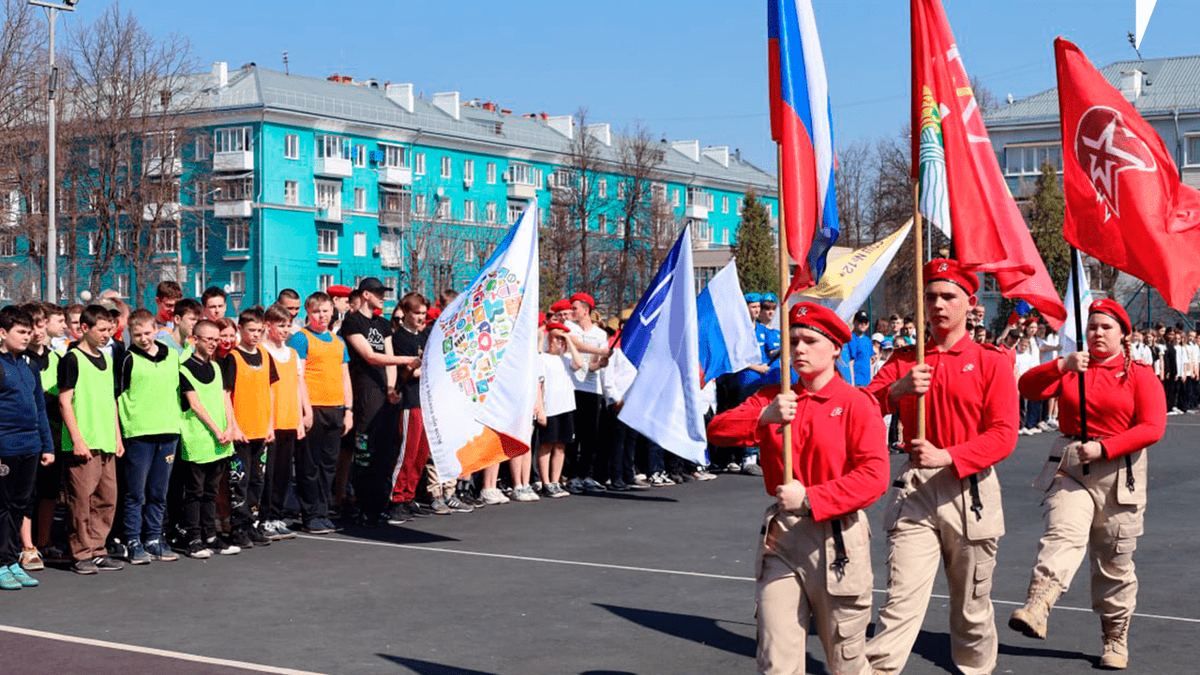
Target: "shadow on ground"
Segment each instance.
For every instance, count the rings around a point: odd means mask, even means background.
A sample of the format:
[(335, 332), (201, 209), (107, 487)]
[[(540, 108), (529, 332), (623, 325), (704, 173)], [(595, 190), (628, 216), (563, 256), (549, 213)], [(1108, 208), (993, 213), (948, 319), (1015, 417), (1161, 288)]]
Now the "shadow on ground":
[[(419, 675), (500, 675), (496, 673), (467, 669), (416, 659), (383, 654), (378, 654), (381, 658), (402, 666)], [(628, 671), (606, 670), (590, 670), (582, 672), (578, 675), (638, 675)]]
[[(959, 672), (953, 662), (951, 654), (951, 641), (948, 633), (921, 631), (911, 653), (920, 657), (934, 665), (951, 673)], [(1098, 663), (1098, 658), (1074, 651), (1012, 645), (1001, 642), (998, 648), (999, 655), (1023, 658), (1039, 658), (1086, 661), (1095, 667)]]

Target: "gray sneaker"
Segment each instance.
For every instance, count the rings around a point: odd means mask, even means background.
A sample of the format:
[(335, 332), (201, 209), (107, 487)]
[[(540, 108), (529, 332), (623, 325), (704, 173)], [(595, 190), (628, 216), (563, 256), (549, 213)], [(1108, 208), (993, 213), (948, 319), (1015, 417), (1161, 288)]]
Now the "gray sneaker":
[(448, 515), (453, 512), (445, 500), (440, 497), (433, 499), (430, 505), (430, 509), (437, 515)]
[(582, 480), (581, 482), (582, 490), (590, 492), (602, 492), (606, 491), (606, 487), (594, 479), (589, 477)]
[(446, 506), (454, 513), (470, 513), (474, 511), (474, 507), (464, 503), (455, 496), (452, 496), (444, 500)]

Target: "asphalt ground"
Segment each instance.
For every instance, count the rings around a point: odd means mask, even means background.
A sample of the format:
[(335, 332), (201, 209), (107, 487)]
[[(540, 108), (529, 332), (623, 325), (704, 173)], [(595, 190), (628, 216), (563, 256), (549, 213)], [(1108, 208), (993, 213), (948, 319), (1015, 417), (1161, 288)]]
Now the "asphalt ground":
[[(753, 672), (755, 644), (752, 562), (762, 511), (768, 503), (760, 479), (724, 474), (717, 480), (645, 491), (488, 507), (475, 514), (429, 517), (407, 525), (302, 538), (228, 557), (160, 563), (87, 577), (52, 568), (38, 574), (42, 587), (0, 594), (0, 674), (133, 673), (244, 675), (251, 673), (640, 675)], [(1131, 635), (1132, 673), (1194, 673), (1200, 671), (1200, 454), (1195, 452), (1200, 415), (1170, 417), (1167, 435), (1150, 455), (1150, 506), (1136, 558), (1142, 587)], [(1100, 650), (1099, 621), (1091, 611), (1086, 562), (1051, 618), (1049, 639), (1038, 642), (1007, 629), (1007, 615), (1022, 601), (1042, 524), (1039, 497), (1030, 486), (1052, 441), (1051, 433), (1021, 438), (1016, 453), (1000, 466), (1008, 533), (1001, 541), (993, 591), (1001, 642), (998, 672), (1047, 675), (1092, 671)], [(939, 576), (926, 620), (905, 673), (951, 673), (944, 580)], [(879, 506), (871, 508), (877, 590), (886, 584)], [(825, 673), (820, 644), (809, 637), (809, 673)]]

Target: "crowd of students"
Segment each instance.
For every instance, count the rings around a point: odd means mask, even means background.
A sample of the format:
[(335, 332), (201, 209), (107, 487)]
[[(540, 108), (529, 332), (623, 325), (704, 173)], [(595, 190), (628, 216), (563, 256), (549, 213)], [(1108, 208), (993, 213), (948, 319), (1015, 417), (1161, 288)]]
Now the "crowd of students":
[[(465, 478), (440, 476), (431, 460), (420, 409), (420, 358), (438, 307), (416, 292), (402, 296), (388, 319), (382, 312), (391, 289), (368, 277), (354, 289), (339, 285), (306, 297), (286, 288), (271, 306), (246, 309), (227, 318), (227, 296), (220, 288), (208, 288), (199, 299), (185, 298), (179, 285), (167, 280), (157, 287), (154, 310), (129, 308), (113, 291), (104, 293), (97, 304), (62, 307), (34, 301), (0, 309), (0, 563), (0, 589), (15, 590), (39, 584), (28, 574), (56, 561), (83, 575), (187, 557), (203, 559), (294, 538), (297, 531), (326, 535), (349, 523), (371, 528), (436, 515), (471, 512), (486, 505), (562, 498), (573, 493), (646, 489), (714, 477), (706, 468), (679, 459), (615, 419), (636, 371), (615, 344), (622, 319), (600, 324), (592, 297), (583, 292), (553, 304), (542, 320), (533, 451)], [(753, 473), (753, 458), (727, 468)], [(450, 303), (455, 292), (445, 291), (437, 304)]]

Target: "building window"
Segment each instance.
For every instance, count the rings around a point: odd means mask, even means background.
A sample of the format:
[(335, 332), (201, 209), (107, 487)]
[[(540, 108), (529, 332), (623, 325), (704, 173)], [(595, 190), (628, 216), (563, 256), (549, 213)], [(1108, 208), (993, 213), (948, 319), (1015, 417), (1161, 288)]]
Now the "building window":
[(115, 278), (115, 289), (120, 297), (127, 298), (130, 296), (130, 274), (126, 273), (118, 273)]
[(365, 145), (359, 144), (355, 144), (352, 149), (353, 166), (361, 168), (366, 166), (366, 158), (367, 154)]
[(606, 178), (600, 178), (598, 181), (598, 194), (601, 199), (607, 199), (607, 182)]
[(1200, 166), (1200, 134), (1193, 136), (1185, 136), (1185, 143), (1186, 147), (1185, 166)]
[(487, 163), (486, 173), (487, 183), (490, 184), (496, 184), (496, 165), (492, 162)]
[(463, 208), (463, 220), (469, 222), (474, 222), (476, 218), (475, 210), (476, 208), (476, 203), (472, 200), (469, 199), (464, 201)]
[(617, 183), (617, 199), (621, 200), (625, 199), (626, 189), (625, 184), (622, 180)]
[(244, 221), (239, 221), (227, 225), (227, 249), (230, 251), (249, 251), (249, 238), (250, 227), (248, 222)]
[(708, 220), (693, 219), (689, 222), (694, 226), (695, 235), (694, 240), (700, 242), (711, 242), (712, 238), (712, 227)]
[(336, 230), (330, 229), (318, 229), (318, 255), (338, 255), (338, 234)]
[(1055, 142), (1005, 147), (1005, 175), (1036, 175), (1041, 173), (1043, 165), (1048, 162), (1058, 171), (1062, 172), (1061, 144)]
[(474, 177), (474, 161), (470, 159), (465, 159), (463, 167), (463, 180), (467, 183), (473, 183)]
[(356, 187), (354, 190), (354, 209), (357, 211), (366, 211), (366, 188)]
[[(199, 161), (210, 160), (211, 152), (210, 137), (206, 134), (200, 134), (195, 139), (193, 144), (194, 160)], [(88, 147), (89, 165), (92, 168), (98, 168), (99, 164), (99, 149), (92, 147)]]
[(354, 256), (359, 257), (365, 257), (367, 254), (367, 235), (363, 232), (355, 232), (353, 241), (354, 251)]
[(415, 165), (414, 170), (417, 176), (421, 176), (425, 174), (425, 154), (420, 152), (415, 154)]
[(533, 166), (523, 163), (511, 163), (506, 173), (506, 178), (507, 182), (515, 184), (537, 186), (535, 170)]
[(243, 271), (234, 271), (230, 273), (230, 288), (232, 293), (245, 293), (246, 283), (246, 273)]
[(317, 154), (318, 158), (334, 159), (346, 159), (349, 155), (349, 141), (340, 137), (331, 135), (323, 135), (317, 137)]
[(680, 189), (676, 188), (672, 190), (672, 201), (671, 199), (672, 206), (677, 207), (679, 206), (680, 200), (679, 190)]
[(298, 181), (284, 181), (284, 200), (286, 205), (299, 205), (298, 188)]
[(316, 205), (318, 208), (331, 209), (341, 209), (341, 186), (340, 182), (332, 181), (316, 181)]
[(414, 200), (414, 209), (419, 216), (426, 216), (426, 196), (423, 194), (416, 194)]
[(744, 198), (738, 198), (736, 205), (736, 215), (740, 216), (743, 214), (744, 204)]
[(441, 178), (448, 179), (452, 177), (452, 160), (449, 156), (441, 158)]
[[(121, 229), (117, 231), (113, 240), (113, 244), (116, 252), (130, 252), (133, 248), (133, 231)], [(60, 251), (65, 250), (60, 247)]]
[(397, 291), (400, 287), (396, 276), (389, 276), (383, 278), (384, 286), (392, 290), (385, 291), (383, 300), (387, 301), (395, 301), (397, 298)]
[(475, 248), (475, 241), (466, 241), (463, 250), (463, 262), (469, 264), (474, 264), (476, 255)]
[(284, 155), (285, 159), (299, 159), (299, 136), (296, 134), (286, 134), (284, 141)]
[(0, 256), (9, 257), (17, 256), (17, 237), (14, 235), (0, 235)]
[(229, 152), (244, 152), (250, 150), (251, 144), (249, 127), (237, 127), (231, 128), (218, 129), (214, 131), (214, 149), (216, 153)]
[(508, 205), (508, 224), (516, 223), (520, 218), (525, 208), (525, 204), (518, 202), (510, 202)]
[(318, 277), (318, 281), (317, 286), (320, 291), (325, 292), (330, 286), (334, 285), (334, 278), (332, 274), (320, 274)]
[(177, 229), (173, 227), (160, 227), (154, 229), (153, 236), (153, 249), (155, 254), (175, 254), (179, 252), (179, 233)]
[(686, 202), (687, 206), (699, 206), (711, 210), (712, 208), (712, 195), (699, 188), (687, 187)]
[[(214, 187), (221, 191), (215, 195), (220, 201), (252, 200), (253, 196), (253, 180), (250, 176), (245, 178), (221, 181), (214, 182)], [(203, 190), (201, 194), (208, 194), (209, 190)]]
[(722, 196), (722, 214), (728, 214), (729, 210), (729, 199), (728, 195), (724, 195), (726, 196)]
[(651, 198), (653, 202), (660, 204), (665, 203), (667, 198), (667, 191), (666, 186), (660, 183), (655, 183), (651, 185)]
[(384, 167), (403, 168), (408, 166), (408, 153), (406, 147), (391, 145), (384, 145), (382, 148), (384, 152)]
[(495, 223), (496, 221), (497, 213), (496, 202), (488, 202), (486, 206), (485, 216), (486, 222), (491, 223)]
[(440, 219), (450, 219), (452, 216), (452, 200), (448, 198), (444, 198), (437, 201), (436, 217)]
[(607, 218), (605, 214), (598, 214), (598, 230), (602, 233), (607, 233)]
[(624, 217), (618, 217), (616, 224), (616, 228), (615, 235), (618, 237), (624, 237), (626, 232), (626, 221)]

